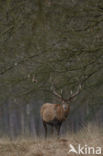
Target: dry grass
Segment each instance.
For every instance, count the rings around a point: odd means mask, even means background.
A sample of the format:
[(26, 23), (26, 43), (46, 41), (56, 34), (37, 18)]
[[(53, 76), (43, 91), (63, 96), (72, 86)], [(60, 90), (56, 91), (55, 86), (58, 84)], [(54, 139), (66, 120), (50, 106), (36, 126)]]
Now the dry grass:
[(5, 138), (0, 139), (0, 156), (74, 156), (74, 154), (68, 154), (69, 148), (69, 144), (73, 144), (76, 148), (78, 144), (85, 145), (97, 147), (98, 146), (103, 146), (103, 136), (102, 132), (103, 132), (100, 128), (89, 125), (88, 126), (79, 132), (75, 134), (66, 134), (65, 136), (60, 138), (61, 139), (56, 139), (55, 137), (49, 138), (46, 140), (43, 138), (35, 138), (30, 139), (32, 138), (27, 139), (19, 138), (14, 141), (10, 141), (9, 139)]

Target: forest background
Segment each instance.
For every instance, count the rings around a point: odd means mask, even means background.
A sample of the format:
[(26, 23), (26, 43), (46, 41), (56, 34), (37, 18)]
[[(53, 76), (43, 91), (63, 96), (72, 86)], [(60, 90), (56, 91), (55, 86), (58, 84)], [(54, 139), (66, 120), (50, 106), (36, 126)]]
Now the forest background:
[(28, 136), (43, 135), (43, 129), (40, 117), (40, 107), (44, 102), (57, 103), (61, 103), (52, 93), (52, 87), (59, 93), (63, 90), (63, 95), (66, 99), (70, 96), (71, 90), (75, 92), (79, 84), (82, 83), (82, 88), (81, 92), (70, 105), (71, 105), (71, 110), (68, 118), (62, 127), (61, 132), (72, 131), (76, 132), (89, 122), (92, 122), (93, 124), (102, 125), (103, 121), (103, 1), (101, 0), (35, 0), (0, 0), (0, 136), (6, 135), (12, 137), (20, 135)]

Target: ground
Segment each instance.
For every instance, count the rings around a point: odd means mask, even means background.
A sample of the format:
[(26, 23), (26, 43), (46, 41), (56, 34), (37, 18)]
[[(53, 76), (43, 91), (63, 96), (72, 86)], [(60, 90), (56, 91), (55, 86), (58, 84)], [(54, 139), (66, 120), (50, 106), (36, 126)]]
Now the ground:
[[(76, 149), (79, 143), (80, 144), (83, 146), (86, 145), (91, 147), (91, 146), (96, 148), (98, 146), (102, 148), (103, 146), (103, 136), (102, 132), (103, 129), (99, 128), (96, 126), (94, 127), (88, 126), (76, 133), (73, 133), (69, 132), (69, 133), (62, 136), (58, 139), (54, 136), (49, 138), (45, 140), (43, 137), (29, 138), (25, 138), (21, 137), (17, 138), (16, 139), (11, 141), (9, 138), (1, 138), (0, 141), (0, 156), (69, 156), (80, 155), (78, 154), (69, 153), (69, 149), (70, 149), (69, 145), (72, 144)], [(103, 154), (100, 154), (100, 156), (103, 156)], [(89, 154), (85, 154), (85, 156), (87, 155)], [(97, 155), (95, 154), (94, 154), (95, 156)]]

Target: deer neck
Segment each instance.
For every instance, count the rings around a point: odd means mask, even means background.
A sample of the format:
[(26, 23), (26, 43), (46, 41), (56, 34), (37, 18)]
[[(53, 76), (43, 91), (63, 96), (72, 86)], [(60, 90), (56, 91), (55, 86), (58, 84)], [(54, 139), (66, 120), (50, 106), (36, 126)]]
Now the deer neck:
[(64, 113), (63, 112), (64, 116), (64, 121), (67, 117), (70, 109), (69, 107), (69, 104), (62, 104), (63, 111)]

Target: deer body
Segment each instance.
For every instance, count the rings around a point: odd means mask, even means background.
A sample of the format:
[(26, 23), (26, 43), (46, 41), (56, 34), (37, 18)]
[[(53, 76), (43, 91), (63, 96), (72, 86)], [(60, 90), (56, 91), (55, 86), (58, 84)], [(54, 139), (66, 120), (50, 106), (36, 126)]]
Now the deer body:
[(69, 105), (67, 106), (60, 104), (54, 104), (46, 103), (42, 105), (41, 110), (41, 116), (43, 120), (44, 121), (48, 123), (54, 120), (55, 119), (60, 120), (58, 121), (63, 121), (67, 118), (69, 111)]
[(46, 103), (42, 105), (40, 113), (41, 113), (41, 115), (43, 123), (45, 130), (45, 136), (47, 136), (47, 124), (48, 124), (56, 128), (58, 136), (59, 134), (61, 125), (64, 120), (65, 122), (65, 120), (67, 117), (69, 113), (70, 108), (68, 104), (54, 104)]

